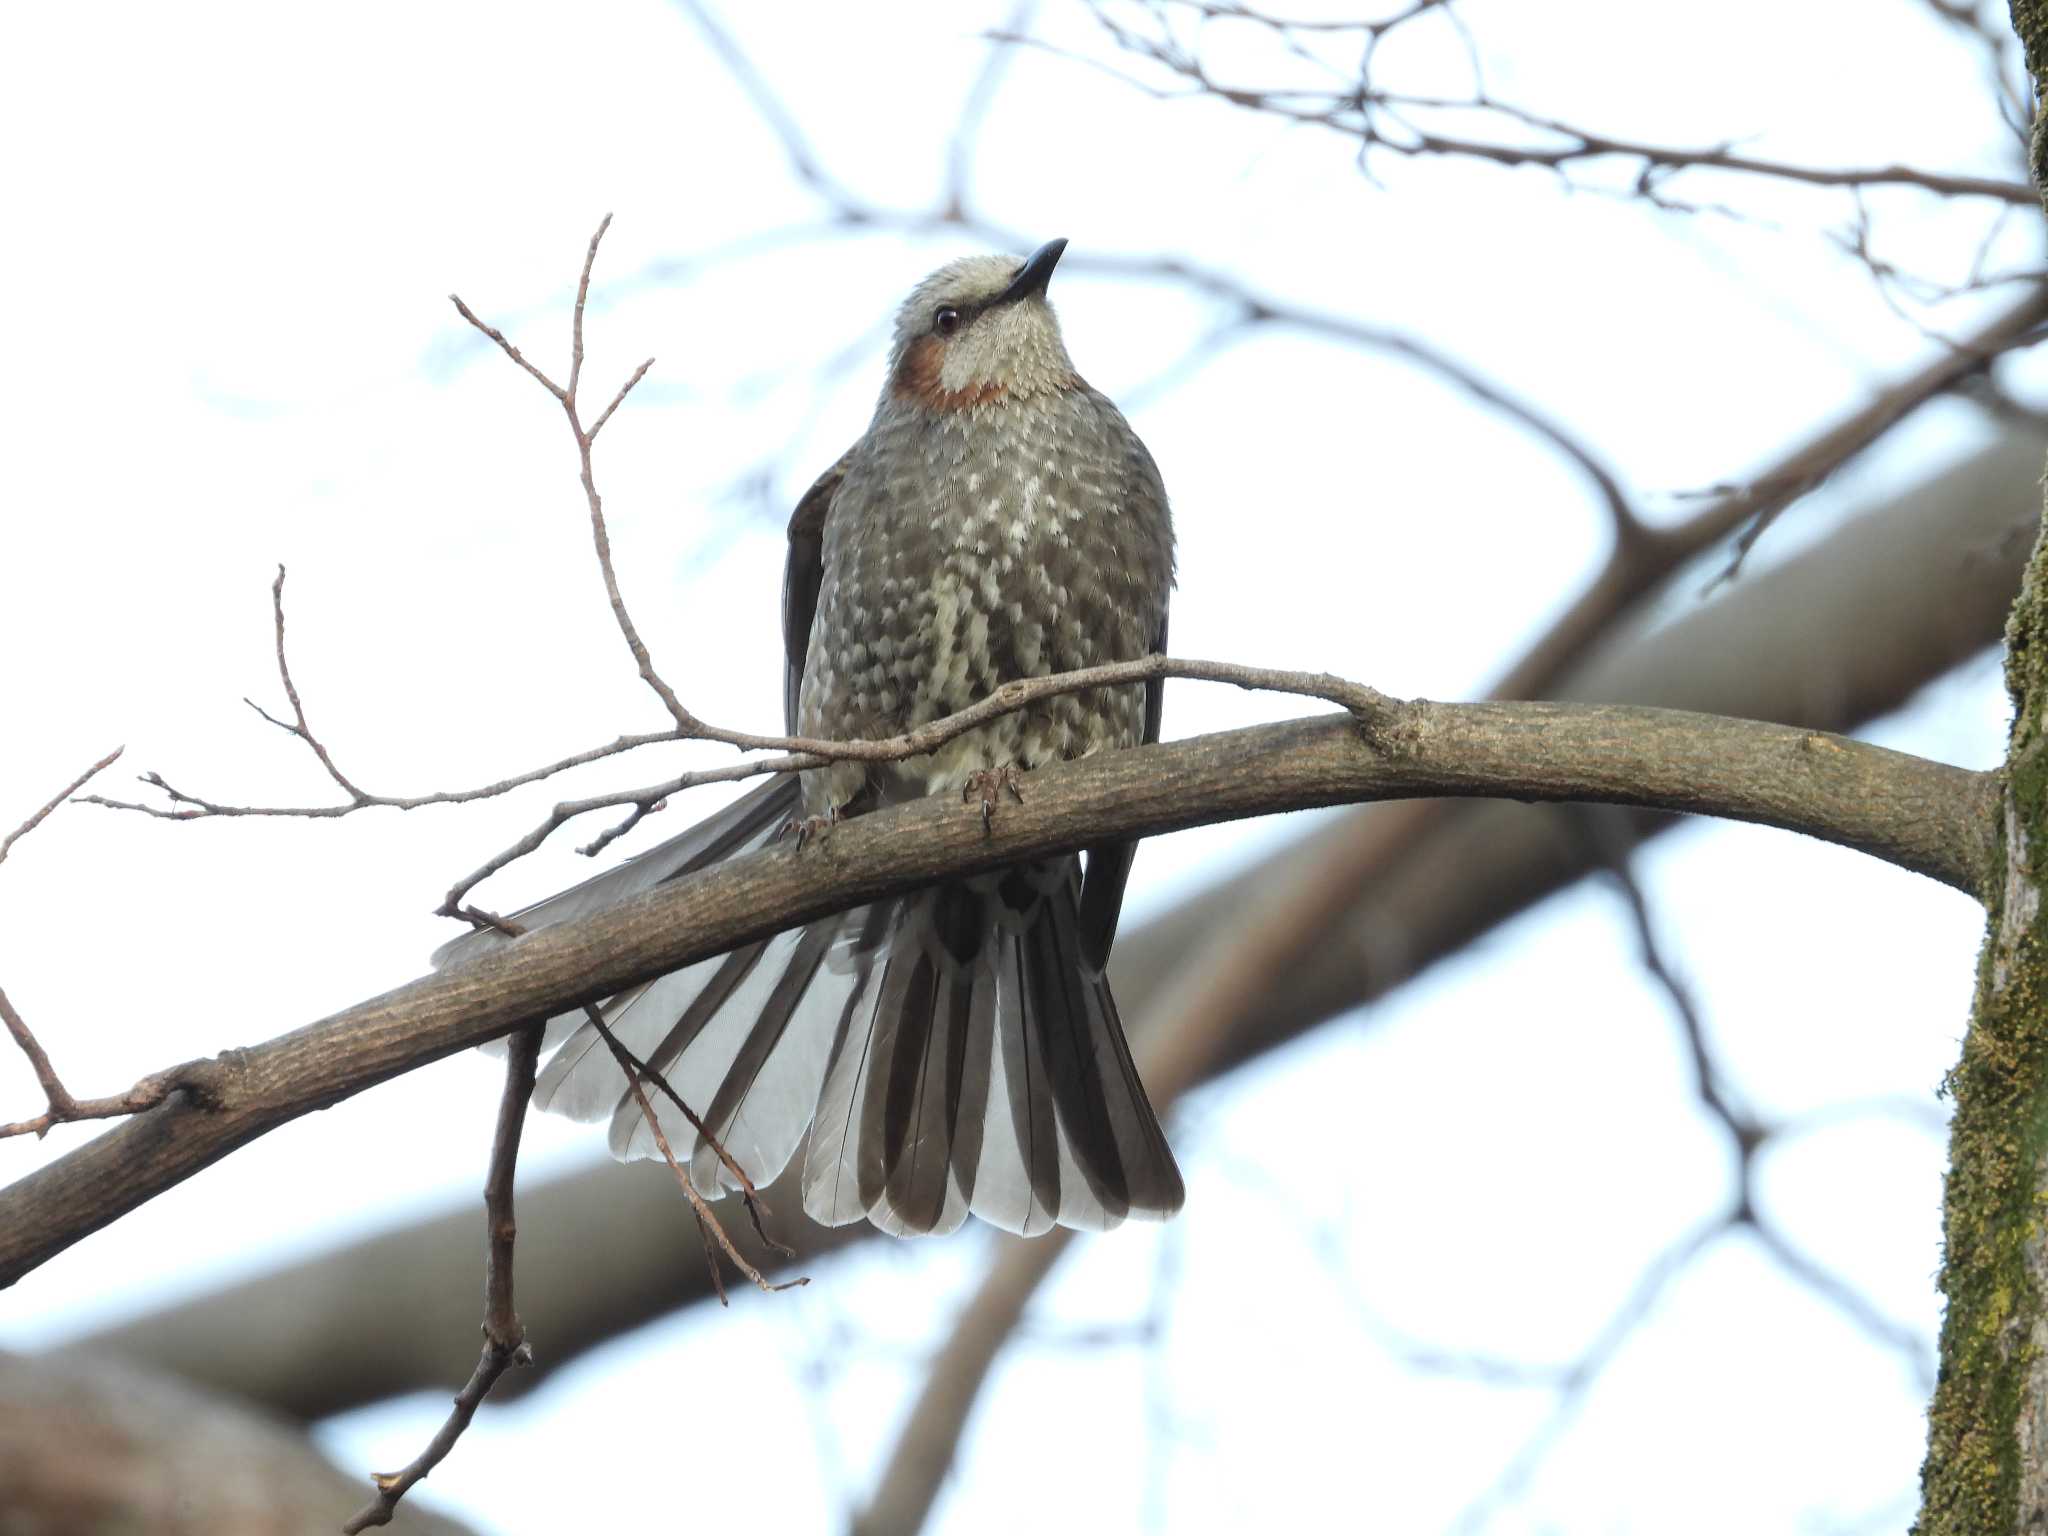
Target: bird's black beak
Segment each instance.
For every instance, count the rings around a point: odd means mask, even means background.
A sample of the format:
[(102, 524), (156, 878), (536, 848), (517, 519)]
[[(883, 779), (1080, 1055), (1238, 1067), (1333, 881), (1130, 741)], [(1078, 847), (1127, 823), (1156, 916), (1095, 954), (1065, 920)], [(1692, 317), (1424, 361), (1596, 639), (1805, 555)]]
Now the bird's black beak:
[(993, 302), (999, 305), (1043, 294), (1068, 242), (1065, 238), (1057, 238), (1041, 246), (1022, 265), (1009, 285)]

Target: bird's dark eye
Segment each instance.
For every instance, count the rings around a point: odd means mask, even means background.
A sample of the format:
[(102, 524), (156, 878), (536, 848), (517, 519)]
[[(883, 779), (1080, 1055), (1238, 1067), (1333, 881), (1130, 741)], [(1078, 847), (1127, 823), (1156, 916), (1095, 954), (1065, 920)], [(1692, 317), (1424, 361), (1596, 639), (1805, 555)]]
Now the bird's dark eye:
[(934, 329), (940, 336), (950, 336), (957, 332), (962, 323), (962, 315), (958, 309), (950, 306), (938, 308), (934, 317)]

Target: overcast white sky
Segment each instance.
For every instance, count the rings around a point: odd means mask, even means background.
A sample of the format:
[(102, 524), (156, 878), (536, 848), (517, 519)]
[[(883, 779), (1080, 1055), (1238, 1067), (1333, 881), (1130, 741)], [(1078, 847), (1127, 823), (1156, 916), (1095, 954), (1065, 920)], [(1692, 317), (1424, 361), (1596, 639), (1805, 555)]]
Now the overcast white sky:
[[(568, 286), (596, 219), (617, 215), (598, 273), (589, 370), (605, 387), (650, 353), (657, 368), (604, 437), (599, 465), (627, 596), (667, 673), (705, 717), (763, 730), (779, 721), (780, 510), (865, 424), (890, 307), (931, 266), (968, 248), (956, 235), (792, 238), (678, 278), (671, 264), (823, 213), (683, 12), (649, 0), (594, 5), (45, 6), (15, 18), (0, 74), (7, 207), (0, 475), (0, 824), (11, 825), (102, 751), (223, 800), (323, 798), (318, 770), (239, 701), (275, 702), (267, 584), (288, 563), (294, 667), (318, 727), (359, 782), (392, 792), (468, 784), (657, 722), (597, 589), (569, 444), (550, 401), (461, 327), (451, 289), (549, 364), (564, 355)], [(1358, 175), (1345, 141), (1207, 106), (1159, 103), (1084, 65), (1034, 52), (1015, 61), (971, 166), (976, 208), (1026, 238), (1074, 241), (1054, 291), (1079, 366), (1122, 399), (1165, 470), (1182, 538), (1173, 644), (1182, 654), (1338, 670), (1399, 694), (1470, 696), (1573, 594), (1603, 552), (1602, 511), (1556, 456), (1405, 363), (1266, 332), (1153, 389), (1218, 316), (1184, 289), (1088, 274), (1087, 256), (1181, 254), (1286, 297), (1403, 329), (1488, 372), (1579, 430), (1647, 502), (1744, 474), (1929, 349), (1820, 233), (1849, 219), (1840, 194), (1699, 181), (1699, 196), (1761, 210), (1760, 222), (1662, 216), (1531, 173), (1431, 161)], [(1183, 1219), (1090, 1243), (1069, 1261), (978, 1413), (939, 1528), (1023, 1531), (1072, 1506), (1086, 1529), (1365, 1526), (1425, 1530), (1450, 1523), (1512, 1461), (1549, 1399), (1409, 1374), (1384, 1341), (1550, 1362), (1582, 1350), (1656, 1250), (1716, 1208), (1727, 1162), (1691, 1103), (1678, 1039), (1609, 890), (1562, 897), (1372, 1013), (1200, 1096), (1175, 1129), (1191, 1189)], [(78, 1092), (107, 1092), (164, 1063), (266, 1038), (415, 975), (446, 928), (428, 915), (448, 881), (531, 823), (552, 792), (463, 812), (177, 826), (72, 807), (22, 843), (0, 873), (0, 978)], [(929, 1348), (989, 1251), (973, 1233), (818, 1267), (809, 1289), (643, 1330), (481, 1422), (421, 1494), (495, 1531), (624, 1521), (647, 1495), (601, 1465), (675, 1466), (693, 1519), (820, 1529), (867, 1487)], [(1830, 1519), (1903, 1529), (1920, 1454), (1922, 1387), (1910, 1370), (1732, 1239), (1687, 1271), (1493, 1530), (1714, 1530)], [(1964, 1023), (1979, 913), (1956, 893), (1848, 853), (1745, 827), (1671, 836), (1642, 861), (1657, 920), (1747, 1098), (1779, 1113), (1882, 1093), (1931, 1099)], [(1685, 143), (1743, 135), (1780, 158), (2014, 173), (1976, 55), (1908, 0), (1687, 7), (1468, 4), (1496, 90), (1618, 132)], [(0, 1294), (0, 1344), (30, 1347), (472, 1194), (486, 1155), (497, 1069), (465, 1056), (275, 1133)], [(930, 204), (962, 97), (1007, 6), (729, 6), (732, 25), (843, 182), (891, 207)], [(1764, 1193), (1790, 1229), (1896, 1318), (1932, 1332), (1941, 1140), (1896, 1118), (1853, 1122), (1773, 1155)], [(1932, 407), (1765, 542), (1764, 561), (1980, 440), (1968, 407)], [(1988, 661), (1931, 690), (1879, 738), (1971, 766), (1997, 760), (2004, 711)], [(1208, 829), (1146, 846), (1130, 911), (1138, 921), (1287, 828)], [(1895, 259), (1959, 275), (1983, 215), (1902, 192), (1869, 200)], [(354, 1415), (325, 1434), (347, 1466), (407, 1459), (444, 1410), (439, 1396)], [(1168, 735), (1295, 714), (1292, 701), (1176, 686)], [(1467, 89), (1455, 36), (1418, 29), (1387, 58), (1421, 89)], [(1144, 1318), (1167, 1287), (1157, 1347), (1071, 1348), (1062, 1331)], [(564, 843), (490, 893), (504, 907), (581, 873)], [(529, 1170), (592, 1156), (591, 1133), (537, 1117)], [(1038, 33), (1102, 55), (1084, 10), (1047, 0)], [(0, 1120), (36, 1107), (28, 1072), (0, 1051)], [(91, 1134), (0, 1147), (9, 1178)], [(755, 469), (772, 476), (765, 513), (730, 488)]]

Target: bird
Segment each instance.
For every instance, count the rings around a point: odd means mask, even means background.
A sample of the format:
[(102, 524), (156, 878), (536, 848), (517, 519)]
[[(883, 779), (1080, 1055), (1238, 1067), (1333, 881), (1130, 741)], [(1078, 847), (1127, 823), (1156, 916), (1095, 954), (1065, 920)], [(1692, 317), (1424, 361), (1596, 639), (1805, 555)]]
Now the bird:
[[(900, 1236), (953, 1232), (971, 1215), (1013, 1233), (1110, 1229), (1128, 1217), (1166, 1218), (1183, 1205), (1184, 1181), (1136, 1070), (1105, 971), (1136, 846), (1128, 841), (937, 883), (810, 923), (631, 988), (597, 1005), (611, 1031), (670, 1085), (756, 1186), (782, 1174), (810, 1132), (801, 1183), (805, 1212), (827, 1226), (862, 1220)], [(801, 497), (789, 522), (783, 600), (785, 726), (792, 735), (843, 740), (888, 737), (974, 704), (1005, 682), (1164, 652), (1176, 554), (1168, 499), (1155, 461), (1117, 407), (1074, 369), (1047, 287), (1068, 242), (1060, 238), (1024, 258), (980, 254), (951, 261), (918, 283), (897, 311), (884, 384), (867, 432)], [(1159, 739), (1163, 685), (1156, 680), (1051, 698), (973, 729), (927, 755), (891, 762), (842, 761), (780, 775), (672, 839), (514, 916), (520, 931), (581, 917), (651, 887), (768, 845), (794, 827), (826, 836), (836, 820), (931, 794), (981, 799), (985, 818), (1032, 768)], [(610, 1126), (609, 1147), (623, 1161), (660, 1153), (619, 1062), (581, 1009), (548, 1020), (534, 1105)], [(706, 1195), (742, 1187), (715, 1147), (664, 1098), (649, 1095), (671, 1146)], [(438, 966), (508, 941), (486, 928), (442, 946)]]

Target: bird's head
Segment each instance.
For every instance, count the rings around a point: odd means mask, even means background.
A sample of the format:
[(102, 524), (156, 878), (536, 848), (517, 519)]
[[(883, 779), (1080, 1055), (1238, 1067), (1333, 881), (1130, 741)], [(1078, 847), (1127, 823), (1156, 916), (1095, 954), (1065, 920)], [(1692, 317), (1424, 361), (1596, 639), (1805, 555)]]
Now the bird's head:
[(932, 409), (958, 411), (994, 401), (1074, 388), (1079, 384), (1046, 293), (1047, 284), (1067, 242), (1060, 238), (1041, 247), (1021, 263), (1009, 256), (966, 257), (940, 268), (916, 287), (898, 312), (887, 394)]

